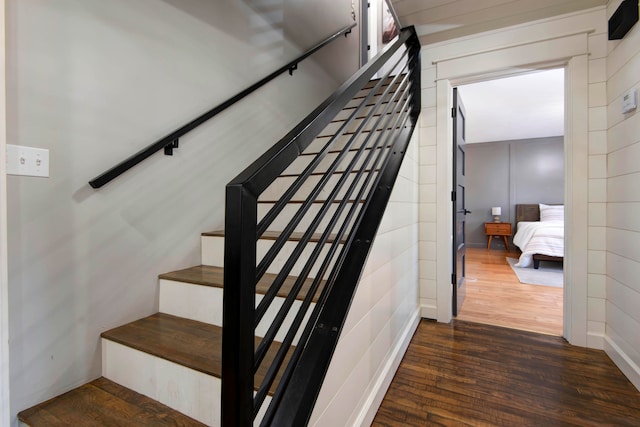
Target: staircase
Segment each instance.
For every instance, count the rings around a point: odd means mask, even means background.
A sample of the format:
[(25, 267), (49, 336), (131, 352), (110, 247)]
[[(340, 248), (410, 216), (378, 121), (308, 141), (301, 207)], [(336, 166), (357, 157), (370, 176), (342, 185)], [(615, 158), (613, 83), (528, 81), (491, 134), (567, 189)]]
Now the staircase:
[[(201, 235), (201, 265), (159, 275), (159, 312), (152, 315), (102, 333), (102, 377), (60, 396), (19, 413), (19, 420), (27, 426), (179, 425), (184, 426), (221, 425), (221, 394), (224, 255), (225, 231), (212, 231)], [(255, 304), (259, 304), (279, 274), (285, 269), (287, 277), (255, 330), (254, 344), (257, 348), (295, 285), (298, 275), (303, 274), (304, 280), (293, 304), (255, 374), (256, 389), (262, 381), (305, 299), (312, 292), (302, 325), (306, 324), (326, 284), (327, 271), (331, 271), (337, 256), (322, 270), (317, 262), (306, 272), (304, 263), (319, 245), (322, 260), (331, 247), (338, 254), (347, 242), (347, 236), (315, 232), (294, 265), (288, 265), (289, 256), (301, 241), (336, 184), (341, 180), (345, 184), (328, 204), (327, 215), (316, 225), (315, 230), (336, 230), (344, 223), (352, 224), (367, 201), (353, 195), (369, 193), (376, 181), (360, 179), (360, 176), (379, 173), (382, 164), (363, 160), (369, 158), (383, 158), (393, 147), (392, 141), (364, 147), (369, 141), (382, 140), (385, 131), (402, 129), (402, 124), (389, 127), (391, 112), (373, 114), (378, 120), (362, 121), (384, 92), (392, 93), (401, 86), (400, 79), (391, 84), (392, 76), (384, 81), (374, 80), (365, 86), (301, 154), (260, 196), (257, 207), (258, 221), (267, 215), (339, 129), (341, 133), (315, 170), (261, 235), (256, 245), (256, 258), (260, 260), (271, 252), (284, 232), (287, 238), (256, 284)], [(255, 420), (255, 425), (260, 422), (290, 357), (304, 330), (300, 327)], [(318, 183), (333, 168), (328, 180), (294, 230), (289, 230), (292, 219)], [(378, 104), (397, 104), (403, 112), (408, 109), (400, 104), (407, 101), (404, 95)], [(321, 279), (316, 289), (312, 283), (319, 274)], [(359, 134), (351, 144), (349, 139), (359, 129)], [(348, 118), (358, 108), (355, 118)], [(349, 186), (356, 190), (347, 194)], [(347, 167), (352, 162), (356, 168)]]

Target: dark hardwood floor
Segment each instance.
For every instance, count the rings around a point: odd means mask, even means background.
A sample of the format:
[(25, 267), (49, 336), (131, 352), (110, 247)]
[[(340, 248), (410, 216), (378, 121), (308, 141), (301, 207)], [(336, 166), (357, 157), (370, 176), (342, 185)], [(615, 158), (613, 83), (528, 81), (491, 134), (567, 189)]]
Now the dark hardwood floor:
[(640, 426), (640, 394), (618, 369), (603, 351), (571, 346), (560, 337), (457, 320), (449, 324), (440, 324), (433, 321), (422, 320), (372, 425), (377, 426), (609, 426)]

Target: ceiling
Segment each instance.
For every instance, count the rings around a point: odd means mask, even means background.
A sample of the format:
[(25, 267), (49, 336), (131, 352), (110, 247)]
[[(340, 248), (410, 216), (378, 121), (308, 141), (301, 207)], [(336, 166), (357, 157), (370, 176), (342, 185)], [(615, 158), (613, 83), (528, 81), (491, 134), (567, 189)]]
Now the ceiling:
[(464, 85), (458, 87), (466, 112), (466, 143), (474, 143), (547, 137), (564, 135), (564, 68), (522, 74), (517, 76)]
[(506, 27), (608, 4), (606, 0), (390, 0), (402, 26), (414, 25), (423, 45), (482, 32)]
[[(467, 142), (471, 143), (556, 136), (564, 135), (564, 74), (562, 69), (543, 73), (539, 72), (462, 86), (460, 90), (467, 112)], [(389, 0), (402, 26), (414, 25), (423, 45), (498, 29), (605, 5), (608, 0)]]

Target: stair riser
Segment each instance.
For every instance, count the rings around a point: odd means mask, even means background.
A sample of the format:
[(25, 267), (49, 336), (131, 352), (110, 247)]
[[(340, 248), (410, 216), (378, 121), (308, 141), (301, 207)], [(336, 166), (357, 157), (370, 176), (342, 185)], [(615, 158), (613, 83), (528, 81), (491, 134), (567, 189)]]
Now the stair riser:
[[(360, 90), (356, 96), (356, 97), (360, 96), (364, 96), (378, 84), (378, 81), (374, 81), (367, 84)], [(382, 84), (381, 87), (378, 88), (377, 92), (378, 94), (383, 92), (387, 89), (389, 84), (390, 84), (394, 77), (390, 76), (387, 80), (387, 81)], [(400, 82), (396, 81), (394, 85), (395, 91), (400, 84)]]
[[(354, 107), (344, 109), (339, 112), (334, 119), (335, 120), (345, 120), (349, 118), (355, 110), (356, 110), (357, 106), (352, 106)], [(361, 109), (357, 112), (357, 117), (362, 117), (367, 115), (372, 107), (374, 106), (366, 106)]]
[[(301, 206), (300, 204), (288, 204), (269, 227), (270, 230), (277, 231), (281, 231), (285, 228)], [(303, 232), (309, 229), (309, 225), (314, 219), (321, 208), (321, 204), (313, 204), (306, 213), (297, 227), (295, 231)], [(321, 220), (318, 228), (321, 232), (325, 230), (338, 208), (338, 204), (332, 204), (324, 218)], [(337, 224), (330, 233), (335, 234), (343, 224), (348, 212), (353, 204), (349, 203), (343, 210), (339, 217)], [(262, 218), (273, 206), (273, 204), (261, 204), (258, 205), (258, 218)]]
[[(314, 158), (311, 156), (302, 156), (297, 159), (284, 171), (284, 175), (299, 175), (313, 162)], [(330, 153), (325, 156), (315, 168), (313, 172), (316, 173), (323, 173), (329, 169), (333, 163), (338, 157), (339, 153)], [(340, 172), (344, 171), (353, 157), (355, 153), (349, 153), (341, 159), (337, 169)], [(358, 164), (362, 163), (360, 158)]]
[[(335, 116), (334, 120), (345, 120), (350, 117), (355, 110), (359, 107), (363, 100), (366, 95), (366, 93), (359, 98), (357, 98), (349, 102), (345, 108)], [(371, 110), (371, 109), (375, 108), (377, 113), (381, 113), (386, 106), (388, 102), (383, 102), (380, 106), (376, 107), (376, 102), (381, 98), (377, 95), (374, 99), (370, 100), (357, 112), (356, 117), (358, 118), (365, 117)], [(391, 106), (389, 110), (393, 111), (395, 109)], [(397, 103), (397, 99), (392, 102)]]
[[(378, 110), (378, 114), (366, 123), (363, 127), (362, 131), (370, 131), (373, 129), (383, 129), (389, 126), (386, 124), (393, 119), (388, 115), (379, 120), (379, 114), (382, 112)], [(342, 121), (336, 121), (329, 124), (320, 134), (320, 136), (329, 136), (334, 135), (341, 129), (344, 124)], [(365, 118), (356, 118), (345, 127), (345, 133), (355, 133), (362, 124)], [(390, 122), (391, 125), (394, 122)]]
[[(269, 187), (265, 191), (260, 197), (260, 200), (265, 200), (274, 201), (278, 200), (291, 185), (296, 181), (297, 177), (280, 177)], [(315, 175), (309, 177), (303, 184), (291, 200), (294, 201), (305, 201), (313, 190), (324, 176)], [(343, 178), (344, 174), (337, 174), (331, 176), (317, 197), (318, 200), (326, 200), (330, 195), (339, 181)], [(337, 199), (343, 199), (350, 186), (354, 181), (357, 174), (348, 174), (337, 195)], [(356, 190), (352, 192), (351, 197), (356, 196), (360, 187), (367, 177), (364, 173), (358, 180), (356, 184)], [(365, 156), (368, 152), (363, 154)]]
[[(313, 160), (313, 156), (304, 156), (299, 158), (288, 167), (284, 173), (284, 175), (300, 175), (305, 169)], [(337, 153), (330, 153), (325, 156), (314, 170), (314, 172), (324, 172), (328, 170), (340, 155)], [(340, 159), (336, 172), (344, 172), (350, 164), (356, 154), (355, 152), (350, 152)], [(364, 164), (367, 169), (371, 167), (375, 160), (371, 159), (365, 163), (367, 155), (366, 153), (359, 156), (352, 170), (358, 171)], [(378, 143), (382, 145), (385, 141), (383, 140)], [(375, 142), (375, 141), (370, 141), (370, 143)]]
[[(202, 236), (202, 264), (205, 265), (224, 267), (224, 237), (212, 236)], [(278, 255), (268, 268), (267, 273), (277, 274), (281, 271), (289, 256), (294, 249), (297, 242), (293, 241), (288, 241), (283, 247)], [(305, 262), (311, 255), (315, 247), (315, 243), (309, 243), (302, 253), (298, 261), (287, 275), (294, 276), (299, 276)], [(262, 259), (274, 241), (260, 239), (257, 243), (257, 256), (258, 260)], [(309, 277), (316, 277), (318, 267), (316, 264), (311, 270)], [(327, 247), (322, 249), (319, 259), (323, 259), (329, 248)]]
[[(331, 141), (331, 137), (317, 137), (304, 151), (304, 153), (309, 154), (314, 154), (320, 152), (330, 141), (332, 144), (329, 150), (334, 151), (338, 151), (342, 150), (349, 141), (351, 135), (347, 135), (336, 139), (335, 141)], [(352, 149), (356, 149), (360, 147), (366, 140), (368, 134), (363, 134), (357, 137), (356, 140), (350, 147)]]
[[(163, 359), (102, 338), (102, 358), (103, 362), (102, 375), (108, 379), (147, 396), (210, 426), (221, 426), (220, 412), (221, 386), (220, 379)], [(271, 397), (267, 397), (263, 409), (256, 419), (261, 420)]]
[[(366, 94), (364, 94), (357, 97), (356, 97), (350, 101), (349, 101), (345, 107), (346, 108), (350, 108), (359, 106), (362, 102)], [(376, 104), (380, 99), (383, 96), (380, 94), (376, 94), (367, 101), (367, 106)]]
[[(159, 311), (168, 314), (215, 325), (222, 327), (223, 297), (223, 290), (219, 288), (161, 279), (160, 284), (160, 293), (159, 298), (160, 302)], [(255, 335), (261, 337), (265, 335), (269, 325), (273, 322), (278, 310), (284, 302), (284, 298), (277, 297), (256, 329)], [(301, 301), (295, 301), (290, 313), (286, 318), (281, 329), (276, 336), (276, 341), (282, 342), (296, 315), (301, 305)], [(312, 303), (305, 316), (304, 325), (315, 305)], [(262, 300), (262, 295), (256, 294), (256, 305)], [(293, 343), (297, 344), (301, 331), (298, 331)]]

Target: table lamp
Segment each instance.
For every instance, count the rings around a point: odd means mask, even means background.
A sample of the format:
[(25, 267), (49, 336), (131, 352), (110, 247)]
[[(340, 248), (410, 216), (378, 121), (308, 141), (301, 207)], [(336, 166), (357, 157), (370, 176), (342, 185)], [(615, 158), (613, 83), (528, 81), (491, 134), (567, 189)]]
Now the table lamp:
[(491, 209), (491, 213), (493, 216), (494, 223), (495, 222), (500, 222), (501, 211), (501, 207), (492, 207)]

